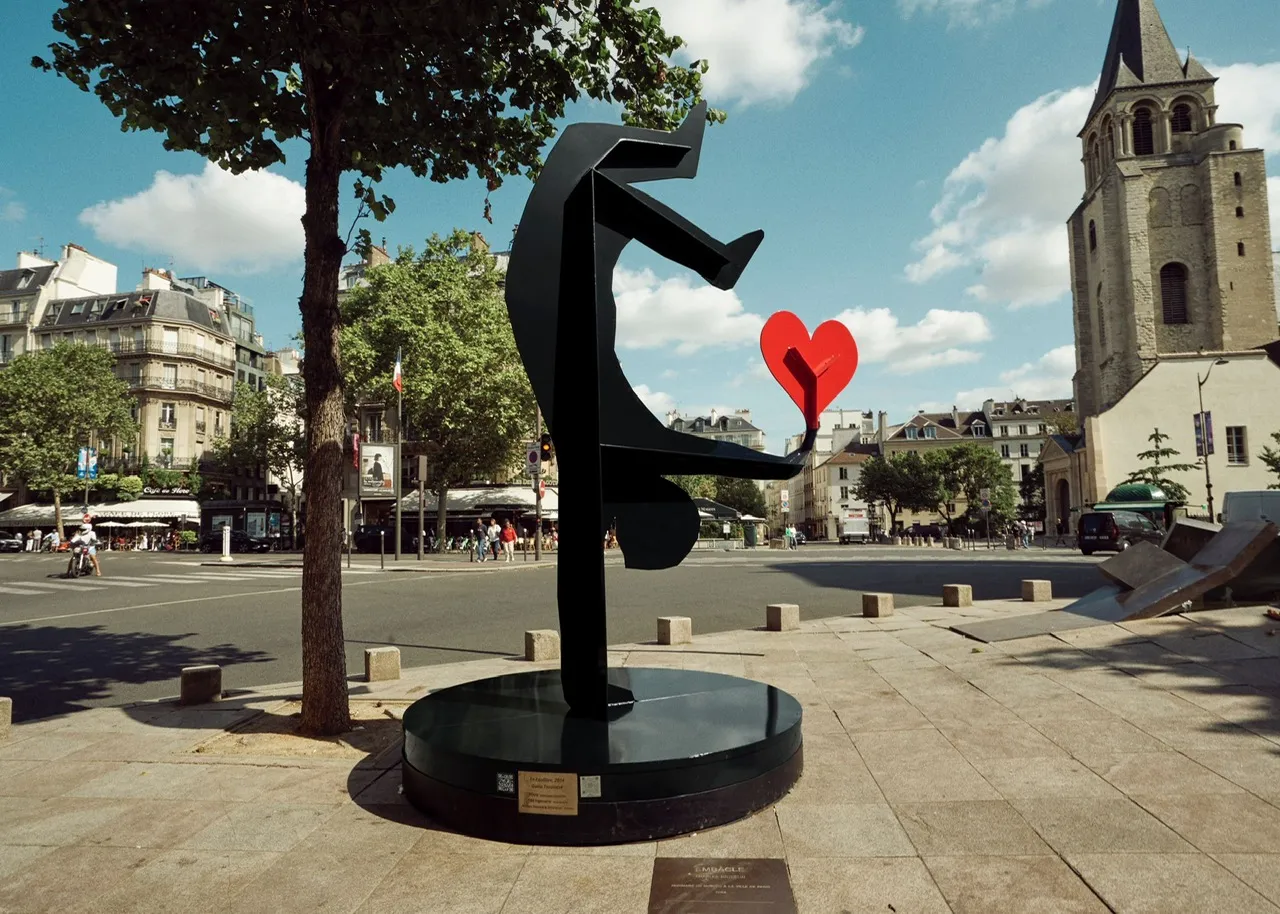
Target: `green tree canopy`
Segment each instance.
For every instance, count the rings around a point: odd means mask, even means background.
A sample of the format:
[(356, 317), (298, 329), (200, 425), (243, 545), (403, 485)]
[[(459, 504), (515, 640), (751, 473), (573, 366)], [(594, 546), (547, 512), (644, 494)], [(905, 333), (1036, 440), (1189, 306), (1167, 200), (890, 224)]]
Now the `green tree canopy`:
[(302, 470), (306, 456), (305, 426), (301, 417), (305, 398), (300, 375), (286, 376), (266, 375), (266, 388), (256, 389), (244, 383), (237, 383), (234, 390), (228, 435), (214, 442), (213, 450), (215, 463), (230, 472), (262, 466), (277, 479), (283, 491), (285, 507), (296, 515), (301, 496)]
[(755, 480), (719, 476), (714, 478), (715, 494), (712, 499), (743, 514), (763, 518), (767, 510), (763, 491)]
[(1265, 446), (1259, 456), (1262, 461), (1277, 478), (1277, 482), (1268, 486), (1269, 489), (1280, 489), (1280, 432), (1273, 432), (1271, 437), (1278, 447)]
[(1024, 478), (1019, 481), (1019, 494), (1021, 499), (1020, 514), (1024, 520), (1038, 520), (1042, 521), (1046, 519), (1045, 500), (1045, 480), (1043, 464), (1037, 463), (1034, 469)]
[(132, 397), (126, 384), (114, 375), (114, 356), (105, 349), (61, 342), (52, 348), (19, 355), (0, 373), (0, 471), (34, 489), (49, 490), (54, 497), (56, 526), (62, 531), (61, 497), (84, 486), (75, 476), (79, 448), (113, 440), (133, 443), (138, 429), (131, 416)]
[(708, 475), (674, 475), (666, 478), (678, 485), (692, 498), (701, 497), (715, 499), (717, 490), (716, 477)]
[(1135, 458), (1148, 464), (1128, 474), (1126, 481), (1132, 483), (1140, 483), (1159, 487), (1164, 491), (1169, 501), (1186, 504), (1190, 496), (1189, 490), (1182, 484), (1170, 478), (1169, 474), (1193, 471), (1199, 468), (1198, 464), (1172, 462), (1181, 454), (1178, 450), (1164, 446), (1169, 437), (1155, 428), (1147, 440), (1151, 442), (1152, 447), (1137, 454)]
[(445, 505), (449, 488), (492, 477), (520, 459), (535, 413), (534, 398), (514, 341), (493, 256), (472, 244), (470, 233), (456, 229), (448, 238), (432, 237), (421, 255), (404, 248), (392, 263), (373, 268), (365, 275), (370, 285), (352, 290), (342, 301), (343, 324), (344, 382), (351, 396), (395, 404), (397, 395), (391, 383), (397, 351), (402, 351), (404, 417), (411, 436), (431, 444), (429, 475), (438, 500), (437, 535), (442, 544), (445, 537)]
[(296, 3), (246, 4), (230, 0), (162, 4), (153, 0), (65, 0), (52, 22), (64, 39), (51, 45), (49, 59), (33, 58), (33, 66), (57, 72), (100, 99), (128, 130), (157, 130), (170, 150), (194, 151), (236, 173), (283, 162), (290, 142), (306, 143), (303, 292), (300, 300), (305, 346), (308, 452), (306, 475), (309, 526), (302, 597), (303, 732), (332, 735), (350, 727), (341, 605), (341, 505), (344, 422), (337, 297), (341, 261), (348, 249), (338, 226), (342, 174), (355, 171), (362, 210), (384, 219), (395, 203), (372, 189), (387, 169), (402, 167), (438, 183), (477, 174), (495, 190), (505, 177), (537, 169), (541, 150), (570, 101), (585, 97), (625, 105), (624, 119), (646, 126), (672, 128), (698, 100), (705, 64), (684, 68), (669, 63), (683, 42), (664, 32), (657, 11), (629, 0), (511, 0), (499, 3), (424, 3), (419, 0), (310, 0)]
[(885, 457), (873, 457), (864, 464), (855, 490), (858, 498), (865, 502), (883, 505), (890, 516), (890, 530), (896, 528), (898, 514), (905, 510), (931, 510), (936, 506), (938, 481), (933, 471), (919, 454), (912, 452), (898, 452)]

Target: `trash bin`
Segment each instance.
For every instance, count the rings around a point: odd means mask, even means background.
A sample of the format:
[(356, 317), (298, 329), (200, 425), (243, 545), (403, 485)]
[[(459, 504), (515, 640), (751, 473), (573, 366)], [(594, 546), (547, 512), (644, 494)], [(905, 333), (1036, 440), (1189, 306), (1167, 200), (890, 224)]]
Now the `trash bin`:
[(749, 523), (744, 526), (744, 546), (749, 548), (758, 546), (757, 538), (758, 532), (758, 525)]

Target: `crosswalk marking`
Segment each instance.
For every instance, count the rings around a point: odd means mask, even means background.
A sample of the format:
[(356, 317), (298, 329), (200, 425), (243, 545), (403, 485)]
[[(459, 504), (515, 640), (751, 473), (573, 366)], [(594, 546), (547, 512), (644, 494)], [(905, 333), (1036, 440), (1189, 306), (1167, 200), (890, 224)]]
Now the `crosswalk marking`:
[(21, 586), (25, 587), (48, 588), (56, 590), (73, 590), (77, 591), (94, 590), (102, 589), (99, 584), (83, 582), (77, 583), (53, 581), (42, 581), (34, 582), (24, 581)]
[(0, 586), (0, 593), (24, 596), (41, 595), (48, 595), (47, 592), (41, 591), (31, 590), (8, 586)]

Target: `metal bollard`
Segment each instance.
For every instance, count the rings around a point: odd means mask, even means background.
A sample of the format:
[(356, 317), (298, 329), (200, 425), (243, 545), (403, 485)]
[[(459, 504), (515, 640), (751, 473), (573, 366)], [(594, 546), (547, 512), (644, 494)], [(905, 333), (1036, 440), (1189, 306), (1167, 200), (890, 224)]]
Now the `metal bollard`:
[(379, 530), (380, 546), (380, 568), (385, 571), (385, 530)]

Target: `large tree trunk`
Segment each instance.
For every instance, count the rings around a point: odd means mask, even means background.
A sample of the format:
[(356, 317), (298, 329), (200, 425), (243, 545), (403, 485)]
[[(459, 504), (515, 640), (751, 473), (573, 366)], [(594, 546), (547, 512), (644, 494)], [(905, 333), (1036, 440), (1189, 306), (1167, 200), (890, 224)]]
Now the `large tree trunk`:
[(443, 484), (439, 486), (438, 497), (436, 523), (437, 552), (445, 552), (445, 534), (447, 526), (447, 502), (448, 486)]
[(350, 729), (349, 703), (341, 602), (342, 490), (344, 459), (344, 417), (342, 380), (339, 361), (339, 313), (336, 294), (345, 247), (338, 233), (338, 207), (341, 167), (338, 158), (338, 124), (327, 122), (314, 111), (320, 90), (312, 87), (313, 115), (312, 151), (306, 167), (305, 267), (301, 309), (305, 350), (303, 369), (308, 420), (305, 480), (308, 517), (303, 559), (301, 636), (302, 640), (303, 691), (301, 731), (314, 735), (333, 735)]

